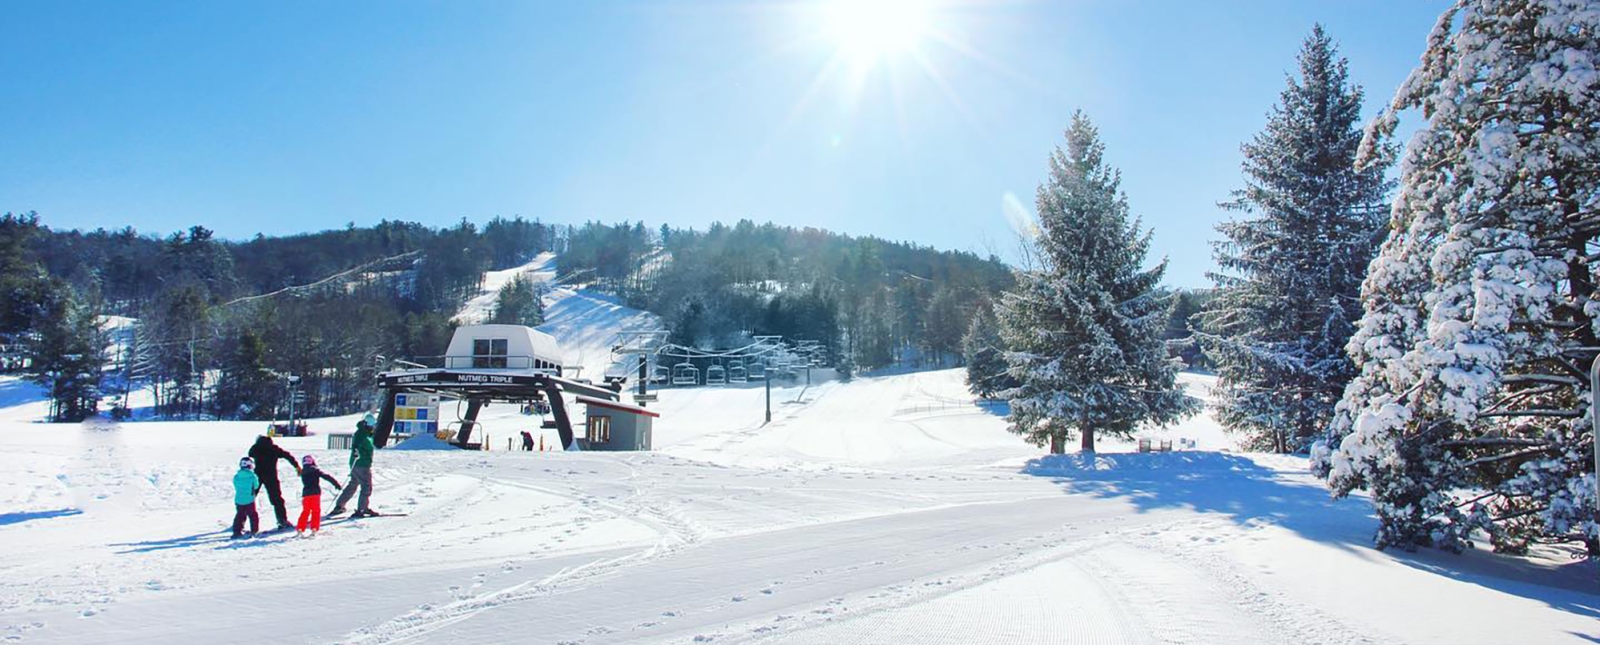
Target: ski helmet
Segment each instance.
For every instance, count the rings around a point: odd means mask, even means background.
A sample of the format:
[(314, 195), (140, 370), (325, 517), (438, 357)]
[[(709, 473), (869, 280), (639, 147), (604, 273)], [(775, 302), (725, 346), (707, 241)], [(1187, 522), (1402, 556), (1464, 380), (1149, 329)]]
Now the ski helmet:
[(305, 454), (302, 458), (302, 466), (307, 467), (315, 466), (316, 462), (314, 456), (310, 454)]
[(240, 460), (240, 468), (243, 469), (254, 470), (255, 463), (253, 459), (249, 457), (245, 457)]

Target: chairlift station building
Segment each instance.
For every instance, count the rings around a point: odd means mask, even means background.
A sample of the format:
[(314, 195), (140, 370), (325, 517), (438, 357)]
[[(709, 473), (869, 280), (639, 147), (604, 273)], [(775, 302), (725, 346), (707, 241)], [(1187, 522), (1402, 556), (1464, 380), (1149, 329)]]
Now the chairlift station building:
[[(382, 448), (396, 430), (409, 435), (441, 426), (439, 399), (459, 399), (467, 403), (451, 442), (466, 449), (483, 445), (476, 418), (484, 405), (495, 402), (529, 405), (547, 401), (551, 415), (542, 427), (558, 430), (563, 447), (596, 450), (651, 450), (653, 422), (659, 413), (621, 402), (621, 381), (608, 388), (562, 377), (562, 354), (554, 337), (521, 325), (472, 325), (456, 329), (440, 369), (417, 365), (410, 369), (386, 371), (378, 375), (382, 404), (374, 434), (375, 443)], [(565, 395), (586, 407), (582, 438), (577, 437), (567, 411)]]

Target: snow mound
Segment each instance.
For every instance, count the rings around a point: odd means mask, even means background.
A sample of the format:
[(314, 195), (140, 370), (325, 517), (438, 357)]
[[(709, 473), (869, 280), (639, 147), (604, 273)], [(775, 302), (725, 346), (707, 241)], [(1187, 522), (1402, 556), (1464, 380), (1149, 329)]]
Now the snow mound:
[(412, 437), (388, 449), (390, 450), (409, 451), (419, 451), (432, 450), (451, 451), (460, 450), (457, 447), (439, 439), (435, 435), (423, 433)]

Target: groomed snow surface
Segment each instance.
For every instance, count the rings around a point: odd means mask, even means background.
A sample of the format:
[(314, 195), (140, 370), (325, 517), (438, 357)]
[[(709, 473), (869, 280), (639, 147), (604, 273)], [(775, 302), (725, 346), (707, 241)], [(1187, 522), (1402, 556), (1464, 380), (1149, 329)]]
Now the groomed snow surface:
[[(1590, 643), (1600, 640), (1600, 602), (1594, 570), (1550, 551), (1533, 558), (1373, 551), (1369, 546), (1374, 521), (1364, 500), (1331, 501), (1300, 458), (1235, 453), (1207, 415), (1146, 437), (1195, 440), (1199, 449), (1138, 455), (1129, 443), (1103, 442), (1101, 455), (1044, 457), (1004, 430), (1003, 410), (971, 403), (955, 369), (772, 388), (773, 423), (764, 425), (762, 387), (664, 390), (653, 453), (507, 452), (504, 440), (539, 423), (508, 406), (490, 406), (485, 415), (492, 451), (383, 450), (375, 457), (376, 509), (406, 516), (331, 521), (315, 539), (285, 534), (230, 541), (231, 475), (262, 422), (200, 422), (56, 425), (25, 421), (22, 406), (37, 406), (22, 383), (0, 383), (0, 622), (0, 638), (26, 643), (755, 643), (765, 645), (860, 643)], [(649, 323), (648, 316), (579, 290), (552, 292), (550, 330), (586, 363), (606, 361), (604, 329)], [(341, 481), (347, 474), (344, 451), (327, 450), (326, 432), (348, 432), (356, 417), (311, 420), (312, 437), (279, 439), (294, 454), (311, 453)], [(291, 519), (298, 513), (298, 478), (284, 469)], [(1210, 378), (1185, 374), (1183, 383), (1197, 396), (1207, 395)], [(263, 497), (258, 506), (269, 524), (273, 513)]]

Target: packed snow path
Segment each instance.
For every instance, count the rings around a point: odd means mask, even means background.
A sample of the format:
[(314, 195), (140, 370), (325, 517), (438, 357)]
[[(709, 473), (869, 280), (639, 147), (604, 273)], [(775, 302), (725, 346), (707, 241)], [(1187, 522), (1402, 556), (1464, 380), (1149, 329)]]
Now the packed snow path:
[[(136, 423), (114, 428), (26, 423), (18, 401), (0, 419), (0, 638), (26, 643), (706, 643), (1450, 643), (1584, 643), (1600, 639), (1600, 601), (1592, 570), (1560, 559), (1376, 552), (1367, 547), (1374, 524), (1362, 499), (1332, 503), (1298, 458), (1233, 454), (1209, 416), (1147, 436), (1195, 440), (1200, 450), (1140, 456), (1125, 442), (1106, 442), (1099, 458), (1045, 457), (1004, 431), (1003, 411), (972, 404), (955, 370), (774, 387), (772, 424), (762, 424), (765, 394), (761, 387), (665, 390), (655, 453), (575, 453), (380, 451), (375, 467), (377, 508), (408, 515), (332, 522), (314, 539), (281, 534), (234, 542), (227, 537), (233, 467), (262, 423)], [(593, 294), (563, 287), (551, 293), (549, 329), (590, 363), (604, 362), (605, 328), (652, 324), (650, 317)], [(538, 421), (498, 405), (483, 415), (492, 448)], [(317, 436), (281, 440), (294, 454), (313, 453), (336, 477), (345, 478), (344, 455)], [(314, 433), (346, 431), (354, 418), (311, 420)], [(298, 480), (284, 470), (291, 517), (298, 513)], [(1209, 378), (1184, 375), (1192, 394), (1206, 396)]]

